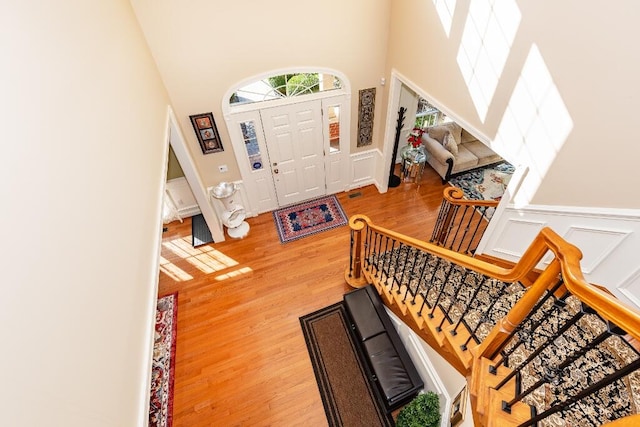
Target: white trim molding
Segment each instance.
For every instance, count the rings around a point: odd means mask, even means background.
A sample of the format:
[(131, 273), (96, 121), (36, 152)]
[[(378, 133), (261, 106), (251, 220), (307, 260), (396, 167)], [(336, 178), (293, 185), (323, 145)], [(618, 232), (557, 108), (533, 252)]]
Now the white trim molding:
[(349, 164), (349, 190), (359, 188), (368, 185), (373, 184), (380, 188), (379, 183), (375, 180), (374, 171), (376, 170), (376, 166), (382, 159), (382, 153), (376, 149), (364, 151), (356, 153), (350, 155)]

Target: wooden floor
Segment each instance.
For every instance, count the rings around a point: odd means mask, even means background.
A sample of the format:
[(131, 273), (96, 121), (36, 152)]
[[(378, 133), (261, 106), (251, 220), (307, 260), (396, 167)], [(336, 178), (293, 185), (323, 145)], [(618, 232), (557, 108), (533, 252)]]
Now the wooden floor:
[[(163, 239), (159, 292), (160, 296), (178, 291), (177, 341), (173, 417), (175, 427), (214, 426), (327, 426), (327, 421), (299, 322), (299, 317), (340, 300), (349, 289), (342, 277), (348, 264), (350, 235), (348, 225), (285, 244), (280, 243), (271, 213), (248, 219), (251, 229), (247, 238), (192, 248), (190, 219), (168, 224)], [(444, 186), (434, 171), (427, 167), (420, 185), (404, 183), (382, 195), (372, 185), (337, 195), (348, 217), (360, 213), (368, 215), (375, 224), (427, 241), (436, 221)]]

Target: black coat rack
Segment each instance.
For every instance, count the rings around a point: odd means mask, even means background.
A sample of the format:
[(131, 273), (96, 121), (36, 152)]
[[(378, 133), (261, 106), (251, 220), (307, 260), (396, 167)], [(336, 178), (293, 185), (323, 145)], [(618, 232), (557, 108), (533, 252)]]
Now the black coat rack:
[(398, 186), (401, 182), (401, 178), (394, 174), (395, 162), (397, 156), (397, 152), (402, 129), (405, 116), (404, 115), (407, 108), (400, 107), (398, 114), (393, 152), (393, 155), (391, 163), (389, 176), (388, 187), (393, 188)]

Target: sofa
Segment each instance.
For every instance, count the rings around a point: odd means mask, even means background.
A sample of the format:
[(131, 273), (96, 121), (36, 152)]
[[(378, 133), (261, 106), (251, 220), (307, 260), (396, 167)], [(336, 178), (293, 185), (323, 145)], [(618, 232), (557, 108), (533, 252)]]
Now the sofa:
[(352, 331), (360, 354), (366, 362), (365, 367), (369, 378), (388, 412), (392, 412), (413, 399), (424, 386), (423, 382), (387, 312), (378, 294), (373, 285), (369, 285), (345, 294), (343, 298)]
[(427, 153), (427, 163), (441, 176), (443, 183), (447, 182), (452, 176), (480, 167), (504, 161), (501, 157), (455, 122), (449, 122), (427, 128), (422, 135), (421, 139)]

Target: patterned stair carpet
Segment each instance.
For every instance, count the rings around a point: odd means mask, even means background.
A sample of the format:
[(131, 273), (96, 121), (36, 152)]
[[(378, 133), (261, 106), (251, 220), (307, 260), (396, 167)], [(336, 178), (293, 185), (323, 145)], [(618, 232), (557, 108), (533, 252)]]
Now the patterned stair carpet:
[[(554, 291), (550, 291), (541, 297), (535, 309), (516, 330), (511, 341), (500, 354), (499, 358), (506, 358), (505, 366), (521, 371), (522, 392), (527, 394), (523, 400), (540, 414), (552, 408), (562, 407), (562, 410), (545, 418), (537, 425), (559, 427), (600, 425), (612, 420), (640, 412), (640, 371), (636, 370), (588, 396), (578, 399), (578, 393), (639, 359), (640, 355), (624, 334), (569, 294), (559, 295)], [(426, 297), (429, 307), (437, 306), (449, 316), (449, 325), (457, 322), (475, 335), (477, 344), (483, 341), (494, 327), (522, 297), (527, 290), (519, 283), (502, 282), (467, 269), (412, 247), (403, 246), (383, 253), (368, 255), (367, 262), (374, 267), (375, 276), (382, 282), (392, 277), (395, 289), (406, 285), (409, 289), (409, 298), (417, 292)]]

